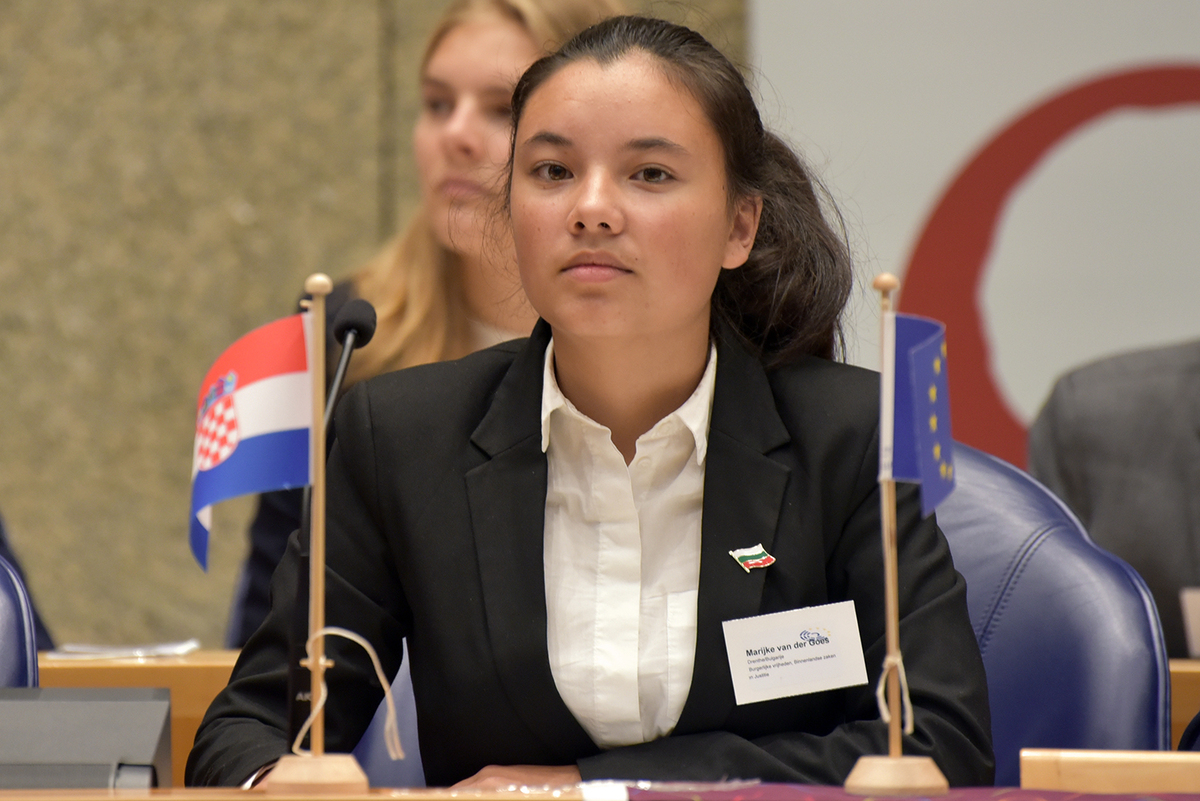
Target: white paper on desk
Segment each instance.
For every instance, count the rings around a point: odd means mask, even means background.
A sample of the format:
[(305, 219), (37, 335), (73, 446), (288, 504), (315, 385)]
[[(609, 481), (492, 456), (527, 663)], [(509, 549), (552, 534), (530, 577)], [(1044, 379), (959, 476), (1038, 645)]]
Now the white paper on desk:
[(48, 657), (55, 659), (105, 659), (140, 658), (170, 656), (182, 656), (199, 649), (200, 643), (198, 639), (193, 638), (185, 641), (145, 645), (125, 646), (107, 646), (84, 644), (63, 644), (55, 650), (47, 653)]
[(864, 684), (867, 678), (861, 643), (853, 601), (847, 601), (722, 622), (736, 701), (739, 705)]

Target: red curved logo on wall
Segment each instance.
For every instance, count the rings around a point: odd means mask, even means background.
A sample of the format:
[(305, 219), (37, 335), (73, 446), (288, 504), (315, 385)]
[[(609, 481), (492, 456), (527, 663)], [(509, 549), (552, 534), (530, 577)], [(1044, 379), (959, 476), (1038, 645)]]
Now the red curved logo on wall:
[(1004, 401), (994, 376), (981, 307), (981, 283), (1004, 207), (1020, 183), (1059, 142), (1078, 129), (1113, 111), (1130, 108), (1155, 108), (1200, 103), (1200, 65), (1165, 65), (1128, 70), (1092, 79), (1050, 98), (1011, 123), (989, 142), (962, 169), (939, 200), (918, 239), (906, 269), (904, 284), (898, 305), (903, 311), (936, 318), (946, 323), (952, 355), (950, 381), (955, 438), (1021, 466), (1026, 462), (1026, 428)]

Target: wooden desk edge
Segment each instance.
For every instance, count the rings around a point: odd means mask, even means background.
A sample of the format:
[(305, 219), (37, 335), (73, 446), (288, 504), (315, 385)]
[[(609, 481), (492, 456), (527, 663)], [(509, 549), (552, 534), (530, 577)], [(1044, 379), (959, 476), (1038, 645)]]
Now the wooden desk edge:
[(1021, 749), (1020, 754), (1020, 785), (1022, 789), (1095, 793), (1195, 793), (1200, 786), (1200, 752), (1135, 751), (1055, 749)]
[(200, 668), (211, 667), (227, 667), (232, 668), (239, 654), (238, 650), (222, 649), (201, 649), (182, 655), (147, 656), (143, 657), (109, 657), (101, 655), (66, 655), (51, 651), (38, 652), (39, 671), (44, 670), (52, 671), (73, 668), (94, 668), (108, 666), (115, 667), (180, 666)]

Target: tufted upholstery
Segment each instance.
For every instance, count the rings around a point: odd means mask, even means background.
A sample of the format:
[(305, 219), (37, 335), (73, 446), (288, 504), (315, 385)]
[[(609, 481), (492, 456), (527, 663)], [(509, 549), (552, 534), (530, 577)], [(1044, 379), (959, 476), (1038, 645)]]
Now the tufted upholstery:
[(1019, 785), (1019, 750), (1023, 747), (1170, 750), (1169, 673), (1165, 646), (1155, 605), (1142, 578), (1121, 560), (1094, 545), (1069, 509), (1036, 480), (1009, 464), (965, 445), (955, 444), (956, 489), (938, 509), (938, 521), (949, 542), (956, 567), (966, 579), (969, 612), (987, 671), (996, 762), (996, 786)]
[(0, 687), (36, 687), (38, 682), (36, 640), (32, 608), (28, 594), (18, 574), (7, 561), (0, 557)]

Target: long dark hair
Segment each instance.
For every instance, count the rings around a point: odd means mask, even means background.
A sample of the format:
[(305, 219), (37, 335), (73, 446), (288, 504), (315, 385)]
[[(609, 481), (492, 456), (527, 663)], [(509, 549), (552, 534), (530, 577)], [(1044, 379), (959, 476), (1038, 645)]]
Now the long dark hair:
[[(841, 317), (852, 286), (852, 266), (842, 220), (819, 181), (815, 179), (799, 156), (779, 137), (764, 129), (756, 104), (738, 69), (700, 34), (671, 22), (638, 16), (613, 17), (584, 30), (556, 52), (535, 62), (524, 74), (513, 91), (513, 135), (531, 93), (564, 66), (586, 58), (606, 66), (637, 49), (656, 57), (669, 79), (686, 89), (699, 103), (722, 143), (731, 209), (738, 199), (762, 197), (763, 208), (755, 243), (746, 264), (736, 269), (721, 271), (712, 299), (714, 329), (725, 323), (768, 365), (780, 365), (810, 355), (832, 358), (845, 355)], [(821, 197), (825, 197), (835, 224), (830, 224), (822, 211)]]

